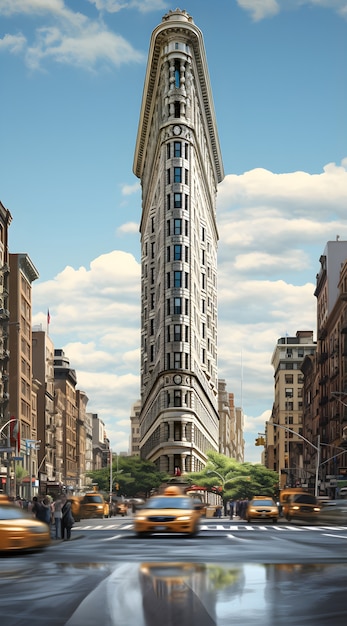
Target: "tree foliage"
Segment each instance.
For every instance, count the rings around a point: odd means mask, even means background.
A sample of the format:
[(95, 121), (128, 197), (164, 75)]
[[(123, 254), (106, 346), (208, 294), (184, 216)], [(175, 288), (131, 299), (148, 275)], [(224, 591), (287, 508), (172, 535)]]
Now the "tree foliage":
[[(168, 479), (168, 475), (164, 472), (160, 472), (152, 462), (142, 460), (136, 456), (130, 457), (113, 455), (112, 468), (112, 484), (113, 492), (126, 497), (148, 497), (153, 489), (157, 489), (160, 485)], [(97, 485), (100, 491), (110, 492), (110, 468), (106, 467), (99, 470), (93, 471), (88, 474)]]
[(193, 484), (205, 487), (209, 489), (217, 487), (221, 487), (221, 494), (224, 500), (250, 499), (255, 495), (267, 495), (275, 497), (277, 492), (278, 480), (278, 474), (271, 470), (260, 464), (253, 464), (248, 462), (242, 463), (214, 451), (208, 453), (208, 460), (204, 469), (199, 472), (192, 472), (187, 475), (187, 479)]

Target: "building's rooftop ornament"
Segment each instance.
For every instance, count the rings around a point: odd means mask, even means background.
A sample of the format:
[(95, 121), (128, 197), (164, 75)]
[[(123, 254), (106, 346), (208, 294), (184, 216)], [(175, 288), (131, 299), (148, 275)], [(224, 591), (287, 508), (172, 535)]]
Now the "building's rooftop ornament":
[(194, 23), (192, 16), (189, 15), (186, 10), (182, 10), (178, 8), (174, 9), (176, 10), (171, 10), (166, 14), (163, 16), (162, 20), (163, 22), (167, 21), (171, 19), (184, 21), (185, 20)]

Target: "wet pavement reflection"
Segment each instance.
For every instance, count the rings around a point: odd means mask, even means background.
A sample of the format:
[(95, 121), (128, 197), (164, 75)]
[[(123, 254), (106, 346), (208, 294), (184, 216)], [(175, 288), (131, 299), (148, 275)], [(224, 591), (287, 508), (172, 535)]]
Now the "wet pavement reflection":
[(205, 626), (239, 624), (246, 626), (255, 625), (278, 626), (282, 624), (301, 626), (308, 624), (319, 626), (345, 624), (347, 603), (346, 596), (347, 566), (258, 564), (230, 565), (187, 563), (144, 563), (140, 564), (121, 564), (109, 576), (82, 604), (68, 622), (68, 626), (95, 625), (104, 610), (103, 624), (129, 626), (160, 626), (164, 623), (168, 626)]
[(181, 562), (103, 563), (39, 563), (36, 573), (31, 566), (11, 570), (11, 560), (7, 572), (0, 571), (0, 626), (23, 626), (34, 620), (36, 626), (48, 623), (52, 626), (178, 626), (229, 626), (235, 624), (246, 626), (327, 626), (345, 625), (347, 612), (347, 564), (234, 564)]

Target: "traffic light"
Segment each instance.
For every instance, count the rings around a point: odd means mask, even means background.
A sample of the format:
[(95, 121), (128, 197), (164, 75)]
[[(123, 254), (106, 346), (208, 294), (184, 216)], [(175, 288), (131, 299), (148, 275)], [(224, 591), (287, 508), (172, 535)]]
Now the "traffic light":
[(265, 446), (265, 438), (262, 436), (261, 436), (255, 439), (255, 445), (258, 446)]
[(115, 486), (116, 491), (120, 490), (119, 489), (119, 483), (116, 483)]

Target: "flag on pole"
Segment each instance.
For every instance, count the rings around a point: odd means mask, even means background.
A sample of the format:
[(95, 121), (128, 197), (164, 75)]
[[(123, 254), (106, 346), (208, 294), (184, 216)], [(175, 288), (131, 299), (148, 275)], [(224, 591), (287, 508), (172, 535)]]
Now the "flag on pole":
[(47, 325), (51, 324), (50, 323), (50, 319), (51, 319), (49, 308), (47, 311)]

